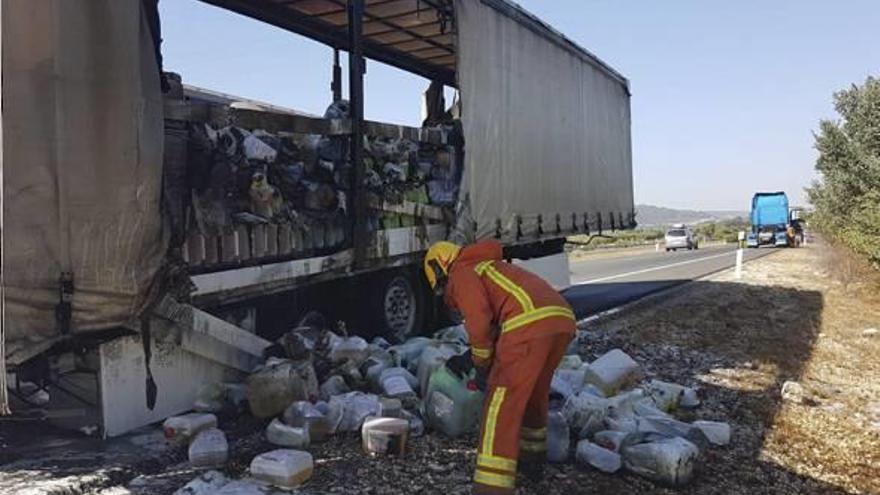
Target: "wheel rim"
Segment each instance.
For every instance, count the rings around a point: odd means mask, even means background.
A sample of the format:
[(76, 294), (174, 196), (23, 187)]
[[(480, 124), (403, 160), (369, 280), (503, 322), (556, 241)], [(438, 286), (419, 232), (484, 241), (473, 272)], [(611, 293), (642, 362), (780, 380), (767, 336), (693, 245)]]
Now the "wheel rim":
[(394, 335), (402, 340), (413, 332), (416, 319), (416, 296), (409, 282), (404, 277), (395, 277), (388, 286), (385, 293), (384, 302), (384, 309), (385, 321), (389, 329)]

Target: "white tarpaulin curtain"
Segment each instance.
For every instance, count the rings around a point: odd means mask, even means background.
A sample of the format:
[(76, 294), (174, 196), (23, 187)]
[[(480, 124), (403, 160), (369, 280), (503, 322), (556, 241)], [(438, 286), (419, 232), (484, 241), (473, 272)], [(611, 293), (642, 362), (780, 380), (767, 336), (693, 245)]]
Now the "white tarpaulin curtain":
[(153, 43), (140, 0), (2, 0), (2, 151), (4, 327), (7, 359), (47, 347), (60, 335), (54, 310), (59, 301), (59, 282), (62, 271), (72, 273), (73, 287), (71, 333), (83, 333), (117, 327), (135, 316), (165, 253), (160, 209), (162, 162), (163, 109)]
[(592, 226), (598, 213), (602, 213), (607, 229), (609, 215), (628, 221), (633, 209), (629, 95), (626, 80), (614, 76), (584, 55), (561, 46), (479, 0), (455, 0), (458, 41), (458, 81), (463, 103), (462, 116), (465, 138), (465, 183), (478, 238), (495, 236), (497, 220), (501, 223), (503, 237), (509, 241), (515, 237), (517, 215), (522, 219), (521, 232), (528, 237), (535, 234), (541, 214), (545, 233), (555, 231), (557, 213), (566, 232), (572, 227), (571, 215), (576, 213), (579, 227), (583, 225), (583, 214), (588, 213)]

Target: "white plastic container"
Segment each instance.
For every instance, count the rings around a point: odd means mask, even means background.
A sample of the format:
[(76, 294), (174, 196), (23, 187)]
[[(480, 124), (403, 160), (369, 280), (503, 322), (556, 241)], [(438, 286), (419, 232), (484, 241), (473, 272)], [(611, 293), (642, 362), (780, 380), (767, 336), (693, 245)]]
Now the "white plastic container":
[(693, 422), (692, 425), (702, 431), (711, 444), (724, 446), (729, 444), (731, 435), (731, 429), (729, 423), (699, 420)]
[(215, 428), (208, 428), (198, 433), (191, 442), (188, 449), (188, 455), (190, 463), (193, 467), (216, 467), (224, 465), (228, 458), (228, 445), (226, 437), (223, 431)]
[(699, 429), (690, 424), (679, 421), (673, 418), (667, 417), (650, 416), (646, 417), (640, 417), (638, 421), (638, 431), (642, 433), (659, 433), (666, 436), (673, 437), (688, 437), (695, 432), (699, 433)]
[(700, 401), (698, 392), (694, 389), (689, 387), (685, 387), (682, 396), (680, 400), (680, 407), (690, 409), (698, 407), (700, 405)]
[(646, 397), (636, 402), (633, 406), (633, 411), (636, 416), (643, 417), (661, 417), (672, 418), (669, 414), (659, 409), (653, 399)]
[(399, 399), (383, 397), (379, 399), (380, 405), (380, 416), (388, 418), (398, 418), (402, 416), (403, 407), (402, 403)]
[(451, 357), (462, 353), (464, 349), (455, 344), (437, 342), (433, 342), (425, 347), (419, 359), (417, 375), (419, 391), (423, 393), (427, 390), (428, 382), (432, 373), (441, 366)]
[[(648, 394), (653, 400), (659, 409), (666, 412), (671, 412), (678, 408), (682, 402), (687, 388), (681, 385), (657, 380), (653, 380), (647, 385), (646, 390)], [(691, 393), (687, 394), (689, 403), (696, 397), (691, 388)]]
[(571, 370), (578, 370), (583, 366), (583, 362), (580, 356), (576, 354), (570, 354), (563, 356), (557, 368), (557, 369), (562, 370), (566, 369)]
[(215, 495), (224, 486), (230, 482), (221, 472), (214, 470), (209, 470), (202, 473), (177, 490), (173, 495)]
[(555, 371), (551, 383), (551, 391), (558, 393), (567, 399), (572, 395), (580, 393), (583, 389), (584, 385), (585, 369), (581, 368), (577, 369), (566, 369), (560, 368)]
[(289, 426), (285, 424), (276, 417), (266, 428), (266, 438), (269, 443), (282, 447), (297, 448), (304, 448), (308, 447), (310, 442), (308, 426), (299, 427)]
[(609, 414), (614, 417), (621, 418), (633, 416), (636, 403), (645, 399), (644, 392), (640, 389), (636, 388), (613, 396), (608, 399), (609, 409)]
[(350, 392), (350, 393), (333, 397), (329, 403), (329, 410), (327, 415), (332, 424), (334, 432), (358, 431), (366, 418), (370, 416), (378, 416), (381, 410), (381, 406), (378, 397), (372, 394), (366, 394), (359, 392)]
[(613, 473), (619, 470), (622, 465), (621, 457), (619, 454), (595, 444), (587, 440), (581, 440), (577, 445), (576, 458), (579, 462), (589, 465), (601, 471), (608, 473)]
[(202, 431), (211, 428), (216, 428), (217, 424), (217, 419), (214, 414), (206, 413), (191, 413), (183, 415), (170, 417), (163, 423), (163, 430), (166, 439), (173, 442), (190, 440)]
[(639, 422), (635, 417), (621, 418), (620, 419), (608, 417), (604, 422), (608, 430), (617, 431), (627, 433), (636, 433), (639, 429)]
[(305, 401), (298, 401), (290, 404), (285, 410), (282, 416), (283, 423), (288, 426), (305, 429), (308, 433), (309, 443), (320, 442), (326, 439), (326, 437), (335, 431), (333, 427), (333, 422), (318, 406)]
[(188, 493), (180, 495), (271, 495), (277, 491), (265, 483), (261, 481), (250, 478), (246, 478), (231, 481), (218, 490), (209, 492), (202, 494), (194, 494)]
[(434, 338), (439, 341), (444, 342), (460, 344), (466, 346), (469, 344), (469, 336), (464, 325), (456, 325), (439, 330), (435, 333)]
[(225, 384), (221, 383), (210, 383), (201, 387), (198, 392), (195, 401), (193, 405), (193, 409), (198, 412), (215, 413), (221, 412), (226, 405), (226, 391)]
[(639, 374), (639, 365), (629, 356), (620, 349), (613, 349), (588, 365), (585, 377), (586, 382), (595, 385), (607, 396), (612, 395), (623, 386), (635, 380)]
[(676, 437), (632, 445), (624, 445), (621, 449), (624, 464), (628, 470), (653, 481), (672, 486), (681, 486), (686, 484), (692, 479), (699, 450), (694, 444), (682, 438)]
[(630, 434), (626, 432), (609, 430), (604, 430), (599, 432), (595, 433), (593, 440), (596, 444), (606, 449), (619, 453), (621, 447), (624, 441)]
[(332, 375), (320, 385), (320, 395), (323, 400), (327, 401), (334, 396), (343, 394), (351, 391), (343, 378), (338, 375)]
[(288, 449), (279, 449), (258, 455), (251, 461), (250, 470), (252, 476), (257, 479), (282, 488), (296, 488), (309, 479), (313, 472), (313, 458), (308, 452)]
[(389, 348), (388, 350), (393, 357), (395, 365), (405, 367), (411, 370), (417, 367), (419, 357), (426, 346), (430, 344), (432, 340), (426, 337), (414, 337), (401, 344)]
[(562, 411), (569, 425), (573, 432), (577, 433), (580, 438), (587, 438), (595, 432), (605, 429), (605, 420), (608, 414), (609, 408), (609, 399), (601, 398), (586, 392), (582, 392), (572, 396), (565, 402)]
[(331, 347), (329, 354), (330, 360), (336, 363), (349, 359), (359, 364), (366, 360), (370, 352), (369, 345), (362, 337), (352, 337), (344, 338)]
[(397, 398), (404, 402), (417, 400), (418, 397), (414, 389), (417, 385), (417, 381), (415, 377), (405, 369), (400, 367), (390, 368), (383, 371), (380, 376), (380, 383), (385, 396)]
[(362, 375), (369, 385), (372, 391), (381, 392), (381, 387), (379, 380), (382, 372), (394, 365), (393, 358), (390, 352), (375, 348), (365, 362), (361, 364), (360, 369)]
[(560, 463), (568, 460), (570, 448), (570, 430), (565, 418), (561, 411), (552, 411), (548, 414), (547, 433), (547, 457), (549, 462)]
[(410, 424), (407, 420), (398, 418), (367, 418), (362, 427), (362, 444), (365, 452), (374, 455), (393, 455), (401, 457), (405, 455)]

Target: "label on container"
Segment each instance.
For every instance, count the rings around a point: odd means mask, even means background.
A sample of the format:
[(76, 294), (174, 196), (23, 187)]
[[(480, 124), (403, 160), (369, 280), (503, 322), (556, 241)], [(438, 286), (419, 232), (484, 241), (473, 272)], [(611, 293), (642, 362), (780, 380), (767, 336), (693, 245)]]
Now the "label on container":
[(444, 394), (438, 391), (434, 391), (431, 396), (430, 405), (431, 403), (431, 410), (435, 418), (445, 418), (449, 417), (453, 414), (454, 406), (454, 401)]

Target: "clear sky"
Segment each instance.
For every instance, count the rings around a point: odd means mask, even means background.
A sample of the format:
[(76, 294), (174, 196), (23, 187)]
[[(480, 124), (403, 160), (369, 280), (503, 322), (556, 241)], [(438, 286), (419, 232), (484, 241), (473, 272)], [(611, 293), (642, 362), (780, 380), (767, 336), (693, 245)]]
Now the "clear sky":
[[(751, 194), (757, 190), (786, 190), (793, 203), (805, 202), (803, 189), (813, 177), (813, 133), (820, 118), (833, 118), (832, 93), (880, 72), (880, 0), (739, 0), (735, 2), (696, 0), (523, 0), (519, 3), (609, 63), (630, 79), (632, 92), (634, 182), (636, 202), (679, 208), (748, 210)], [(166, 69), (180, 72), (188, 83), (320, 114), (328, 104), (332, 51), (324, 45), (192, 0), (160, 0)], [(366, 118), (409, 124), (419, 123), (420, 95), (427, 83), (422, 78), (370, 61), (366, 81)]]

